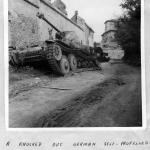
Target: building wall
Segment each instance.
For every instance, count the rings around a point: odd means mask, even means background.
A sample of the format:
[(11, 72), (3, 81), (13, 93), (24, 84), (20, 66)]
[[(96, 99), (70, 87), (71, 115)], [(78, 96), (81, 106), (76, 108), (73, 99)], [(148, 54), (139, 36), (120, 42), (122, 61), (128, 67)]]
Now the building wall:
[(106, 22), (105, 25), (105, 32), (109, 31), (110, 30), (116, 30), (116, 22), (110, 21), (111, 22)]
[(123, 50), (118, 48), (118, 49), (113, 50), (111, 49), (104, 49), (104, 52), (107, 53), (108, 53), (108, 57), (110, 57), (112, 59), (122, 59), (124, 55), (124, 51)]
[(84, 30), (85, 38), (85, 45), (89, 45), (87, 46), (93, 47), (94, 45), (94, 33), (89, 27), (86, 23), (84, 19), (80, 17), (76, 14), (71, 18), (72, 21), (76, 23)]
[[(55, 26), (61, 31), (74, 31), (77, 35), (79, 39), (79, 41), (85, 44), (84, 31), (83, 31), (78, 27), (76, 26), (68, 20), (59, 14), (54, 10), (52, 9), (48, 6), (41, 2), (40, 5), (40, 11), (43, 12), (44, 16)], [(42, 41), (46, 40), (47, 39), (49, 35), (48, 34), (48, 29), (52, 29), (51, 28), (45, 21), (41, 20), (40, 21), (40, 36)]]
[(93, 41), (94, 36), (94, 32), (92, 31), (91, 30), (86, 24), (85, 22), (84, 27), (85, 37), (86, 45), (90, 46), (91, 47), (95, 46), (94, 45), (94, 39)]
[[(67, 19), (64, 15), (60, 15), (60, 13), (56, 12), (54, 8), (52, 9), (49, 0), (43, 0), (48, 3), (51, 7), (49, 7), (43, 3), (38, 0), (28, 0), (40, 7), (38, 8), (34, 7), (30, 4), (26, 2), (24, 1), (26, 0), (9, 0), (9, 46), (13, 46), (17, 48), (25, 48), (26, 46), (35, 45), (41, 41), (45, 41), (45, 40), (49, 39), (49, 30), (52, 29), (45, 21), (36, 17), (37, 12), (41, 12), (44, 13), (45, 17), (61, 31), (74, 31), (77, 35), (79, 39), (80, 43), (82, 41), (83, 44), (86, 44), (84, 31)], [(55, 36), (56, 31), (54, 29), (51, 35)]]
[[(38, 32), (39, 32), (38, 19), (35, 17), (37, 12), (38, 12), (38, 8), (36, 8), (32, 6), (26, 2), (22, 0), (10, 0), (8, 1), (9, 7), (9, 13), (8, 17), (9, 21), (9, 46), (12, 46), (18, 48), (22, 48), (27, 46), (28, 45), (33, 45), (31, 44), (36, 43), (39, 41), (39, 37)], [(32, 2), (37, 5), (38, 5), (37, 0), (29, 0)]]
[(109, 32), (103, 35), (102, 39), (103, 41), (101, 42), (106, 43), (117, 41), (115, 39), (115, 33), (117, 32), (113, 31), (109, 31)]
[(90, 32), (88, 40), (89, 40), (89, 46), (94, 47), (94, 33), (92, 32)]
[(118, 44), (115, 38), (116, 30), (116, 21), (110, 20), (112, 21), (106, 21), (105, 24), (105, 31), (102, 35), (102, 39), (101, 43), (102, 49), (105, 51), (103, 52), (107, 52), (109, 57), (112, 59), (120, 59), (124, 56), (124, 52)]

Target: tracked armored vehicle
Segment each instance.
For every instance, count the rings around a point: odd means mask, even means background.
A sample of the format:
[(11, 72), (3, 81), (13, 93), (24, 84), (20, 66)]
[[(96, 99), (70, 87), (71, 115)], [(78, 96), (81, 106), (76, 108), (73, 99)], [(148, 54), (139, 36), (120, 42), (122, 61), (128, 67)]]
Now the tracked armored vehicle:
[(76, 70), (77, 68), (88, 67), (93, 67), (95, 66), (100, 67), (101, 57), (101, 53), (94, 51), (93, 42), (93, 36), (94, 32), (85, 22), (82, 18), (78, 17), (77, 11), (72, 19), (68, 19), (65, 5), (60, 0), (56, 0), (54, 4), (49, 1), (51, 0), (9, 0), (9, 61), (11, 65), (18, 65), (16, 66), (24, 65), (27, 63), (46, 61), (49, 65), (50, 69), (55, 73), (62, 75), (68, 74), (70, 70)]

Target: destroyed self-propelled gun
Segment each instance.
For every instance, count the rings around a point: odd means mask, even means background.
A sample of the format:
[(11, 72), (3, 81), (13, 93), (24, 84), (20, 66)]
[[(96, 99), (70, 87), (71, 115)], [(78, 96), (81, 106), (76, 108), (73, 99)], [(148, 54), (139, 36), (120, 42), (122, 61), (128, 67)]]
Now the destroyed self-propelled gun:
[(62, 2), (60, 0), (56, 0), (59, 7), (55, 6), (48, 0), (9, 0), (9, 46), (9, 61), (11, 65), (18, 65), (16, 66), (27, 64), (25, 63), (39, 62), (43, 60), (46, 61), (53, 72), (62, 75), (68, 74), (70, 70), (76, 70), (79, 66), (79, 68), (86, 67), (93, 67), (95, 66), (100, 67), (101, 53), (94, 51), (93, 44), (93, 35), (94, 31), (86, 24), (82, 18), (79, 18), (77, 12), (76, 13), (72, 20), (68, 19), (61, 9), (65, 9), (63, 4), (60, 8)]

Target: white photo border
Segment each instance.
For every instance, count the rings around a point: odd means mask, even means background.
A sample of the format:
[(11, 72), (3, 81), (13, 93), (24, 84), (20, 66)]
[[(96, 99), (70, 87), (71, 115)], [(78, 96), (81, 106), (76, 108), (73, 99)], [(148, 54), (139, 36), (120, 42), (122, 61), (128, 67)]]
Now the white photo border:
[(89, 131), (87, 132), (96, 131), (132, 131), (139, 130), (137, 131), (144, 130), (147, 128), (147, 120), (146, 115), (147, 117), (146, 110), (146, 89), (145, 70), (146, 72), (145, 65), (145, 55), (144, 36), (144, 0), (141, 0), (141, 79), (142, 85), (141, 83), (142, 89), (141, 87), (142, 97), (142, 127), (84, 127), (58, 128), (10, 128), (9, 125), (9, 80), (8, 82), (9, 76), (9, 66), (8, 62), (9, 58), (8, 49), (8, 0), (4, 0), (3, 3), (4, 7), (4, 60), (5, 78), (5, 122), (6, 130), (9, 131), (14, 131), (23, 132), (21, 131), (39, 132), (44, 131), (42, 132), (52, 131), (50, 132), (61, 131), (72, 131), (76, 132), (81, 131)]

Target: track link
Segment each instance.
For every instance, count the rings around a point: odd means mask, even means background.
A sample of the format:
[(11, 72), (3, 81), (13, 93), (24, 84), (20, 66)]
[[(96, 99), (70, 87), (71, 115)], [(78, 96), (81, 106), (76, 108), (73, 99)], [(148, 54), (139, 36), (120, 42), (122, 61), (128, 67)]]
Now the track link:
[(59, 62), (56, 61), (53, 55), (54, 49), (54, 44), (50, 44), (52, 45), (48, 45), (48, 48), (46, 52), (46, 55), (48, 63), (50, 66), (50, 67), (54, 73), (61, 75), (62, 75), (61, 70), (59, 66)]
[(59, 75), (64, 75), (61, 70), (60, 65), (59, 63), (61, 63), (55, 59), (54, 56), (54, 50), (55, 50), (54, 48), (56, 44), (60, 46), (62, 50), (62, 52), (68, 54), (72, 53), (75, 54), (76, 58), (77, 56), (78, 66), (80, 68), (92, 68), (98, 66), (94, 63), (94, 59), (91, 57), (90, 59), (90, 56), (84, 55), (79, 50), (77, 51), (76, 49), (76, 51), (71, 48), (66, 47), (61, 44), (56, 42), (57, 43), (49, 44), (46, 51), (46, 56), (48, 63), (50, 67), (53, 72)]

